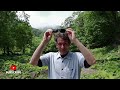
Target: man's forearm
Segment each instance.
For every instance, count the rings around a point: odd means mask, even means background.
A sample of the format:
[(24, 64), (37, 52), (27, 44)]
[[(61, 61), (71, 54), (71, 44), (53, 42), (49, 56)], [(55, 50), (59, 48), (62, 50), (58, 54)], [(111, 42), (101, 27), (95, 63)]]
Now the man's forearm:
[(90, 51), (76, 38), (73, 42), (78, 48), (81, 52), (85, 58), (89, 65), (91, 65), (95, 63), (96, 62), (94, 57)]
[(33, 54), (31, 59), (30, 62), (32, 65), (37, 65), (39, 59), (41, 54), (42, 54), (43, 50), (45, 47), (47, 43), (46, 41), (45, 43), (44, 39), (39, 46), (37, 48)]

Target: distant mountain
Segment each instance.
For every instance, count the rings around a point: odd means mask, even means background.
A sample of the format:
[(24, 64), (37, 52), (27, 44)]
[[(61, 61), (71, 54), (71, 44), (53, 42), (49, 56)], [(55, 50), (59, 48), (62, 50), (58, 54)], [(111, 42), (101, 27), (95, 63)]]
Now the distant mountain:
[(46, 26), (38, 28), (39, 30), (46, 31), (46, 30), (51, 28), (52, 29), (57, 29), (62, 27), (59, 25), (55, 25), (57, 26)]
[(35, 28), (32, 28), (32, 32), (35, 36), (39, 36), (42, 32), (43, 31)]

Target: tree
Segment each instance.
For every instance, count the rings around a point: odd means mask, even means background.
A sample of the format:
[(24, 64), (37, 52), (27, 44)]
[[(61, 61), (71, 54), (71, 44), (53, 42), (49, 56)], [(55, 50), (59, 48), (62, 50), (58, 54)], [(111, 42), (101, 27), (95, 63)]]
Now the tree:
[[(1, 45), (0, 43), (0, 48), (3, 49), (5, 55), (7, 53), (8, 56), (11, 51), (12, 53), (13, 54), (12, 50), (13, 51), (15, 47), (17, 47), (21, 48), (21, 46), (24, 53), (24, 51), (26, 46), (29, 45), (30, 45), (32, 37), (31, 28), (30, 24), (28, 22), (28, 18), (29, 18), (27, 14), (24, 13), (23, 17), (24, 15), (25, 19), (24, 20), (20, 20), (17, 14), (17, 11), (0, 11), (0, 41)], [(21, 39), (22, 41), (19, 40)]]
[(79, 14), (79, 15), (75, 21), (76, 21), (75, 25), (76, 24), (75, 28), (78, 30), (78, 28), (80, 32), (79, 33), (79, 37), (84, 44), (88, 45), (88, 47), (94, 47), (92, 48), (99, 47), (100, 47), (108, 45), (113, 43), (115, 39), (115, 34), (117, 30), (118, 25), (116, 24), (117, 20), (117, 13), (116, 11), (112, 12), (114, 11), (86, 11), (81, 14)]
[(0, 41), (1, 45), (0, 43), (0, 48), (2, 48), (4, 52), (4, 55), (6, 52), (9, 56), (10, 48), (14, 48), (15, 42), (14, 41), (14, 37), (11, 35), (13, 35), (13, 31), (12, 33), (14, 27), (14, 23), (16, 19), (17, 15), (16, 16), (16, 11), (0, 11)]
[(33, 34), (32, 35), (32, 30), (31, 26), (28, 26), (30, 25), (26, 22), (20, 21), (19, 22), (16, 27), (15, 32), (16, 48), (17, 47), (22, 50), (23, 54), (25, 53), (25, 48), (31, 46), (32, 42), (32, 38)]

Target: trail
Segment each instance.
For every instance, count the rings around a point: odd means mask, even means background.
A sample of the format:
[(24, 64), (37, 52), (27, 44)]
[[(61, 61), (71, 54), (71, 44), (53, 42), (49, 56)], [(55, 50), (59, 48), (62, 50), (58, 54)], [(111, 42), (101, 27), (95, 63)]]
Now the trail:
[(92, 74), (96, 73), (96, 70), (95, 69), (87, 68), (83, 68), (81, 72), (81, 74)]

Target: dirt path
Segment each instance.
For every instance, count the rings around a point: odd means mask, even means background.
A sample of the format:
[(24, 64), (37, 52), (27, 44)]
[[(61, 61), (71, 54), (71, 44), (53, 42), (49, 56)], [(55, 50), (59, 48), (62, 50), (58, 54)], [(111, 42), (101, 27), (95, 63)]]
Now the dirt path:
[(91, 74), (96, 73), (96, 70), (89, 68), (83, 68), (81, 72), (81, 74)]

